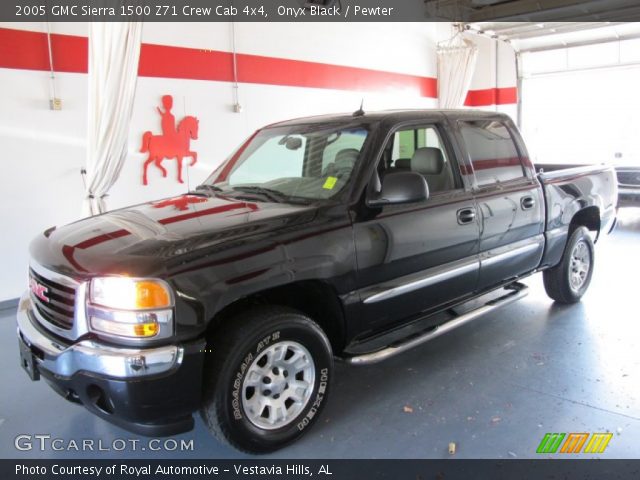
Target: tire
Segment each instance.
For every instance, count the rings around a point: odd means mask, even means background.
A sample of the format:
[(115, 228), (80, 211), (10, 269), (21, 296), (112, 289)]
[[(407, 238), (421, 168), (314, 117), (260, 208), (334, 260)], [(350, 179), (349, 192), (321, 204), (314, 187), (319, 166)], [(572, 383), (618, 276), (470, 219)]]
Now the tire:
[(240, 450), (251, 453), (266, 453), (279, 449), (299, 438), (315, 423), (326, 403), (333, 371), (333, 356), (328, 338), (319, 326), (309, 318), (297, 311), (278, 307), (266, 306), (250, 310), (225, 322), (225, 326), (215, 332), (210, 339), (205, 360), (204, 377), (204, 392), (201, 415), (210, 431), (220, 440)]
[(594, 245), (588, 230), (584, 227), (577, 227), (569, 238), (565, 247), (561, 261), (557, 266), (544, 271), (543, 276), (545, 290), (548, 296), (559, 303), (570, 304), (578, 302), (586, 291), (590, 283), (594, 266)]

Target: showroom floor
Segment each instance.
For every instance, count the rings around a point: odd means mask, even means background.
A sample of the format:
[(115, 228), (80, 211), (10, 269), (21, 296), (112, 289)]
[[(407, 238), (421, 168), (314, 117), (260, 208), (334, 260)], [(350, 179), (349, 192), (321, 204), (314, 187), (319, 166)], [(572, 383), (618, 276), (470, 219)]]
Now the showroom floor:
[[(526, 281), (532, 288), (528, 297), (417, 349), (383, 363), (366, 367), (338, 365), (331, 399), (319, 423), (298, 443), (272, 456), (290, 458), (447, 458), (449, 442), (456, 442), (456, 458), (536, 458), (535, 450), (546, 432), (615, 432), (603, 458), (637, 458), (640, 454), (640, 365), (637, 276), (632, 273), (640, 270), (640, 217), (637, 210), (622, 210), (618, 231), (597, 246), (596, 270), (590, 290), (581, 304), (567, 307), (554, 305), (544, 294), (540, 274)], [(18, 365), (13, 310), (0, 311), (0, 361), (2, 365), (0, 397), (0, 458), (86, 457), (161, 458), (166, 453), (137, 450), (86, 453), (47, 451), (18, 452), (13, 441), (18, 434), (48, 434), (65, 442), (92, 439), (109, 446), (114, 439), (140, 438), (107, 423), (63, 400), (41, 382), (32, 384)], [(175, 438), (193, 439), (194, 451), (172, 453), (172, 458), (236, 458), (244, 456), (212, 439), (198, 417), (195, 432)]]

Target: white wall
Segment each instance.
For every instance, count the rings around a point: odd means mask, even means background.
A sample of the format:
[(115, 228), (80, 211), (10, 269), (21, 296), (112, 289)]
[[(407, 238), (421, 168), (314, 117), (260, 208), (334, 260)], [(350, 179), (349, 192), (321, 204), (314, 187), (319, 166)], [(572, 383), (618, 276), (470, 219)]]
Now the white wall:
[(470, 89), (477, 90), (491, 88), (503, 88), (515, 86), (517, 78), (515, 63), (515, 51), (509, 44), (499, 40), (480, 35), (474, 35), (468, 34), (467, 38), (472, 40), (478, 48), (478, 67), (475, 72), (472, 81)]
[(86, 75), (61, 75), (59, 83), (59, 93), (65, 101), (64, 111), (55, 112), (48, 110), (48, 92), (47, 75), (43, 72), (0, 69), (0, 142), (3, 159), (0, 194), (0, 215), (3, 225), (3, 231), (0, 235), (0, 248), (2, 252), (0, 275), (0, 301), (17, 297), (26, 286), (27, 248), (30, 239), (49, 226), (70, 222), (78, 217), (80, 201), (82, 197), (82, 185), (79, 173), (84, 158), (86, 129)]
[[(503, 41), (480, 35), (466, 34), (466, 38), (471, 40), (478, 46), (478, 57), (477, 66), (471, 83), (470, 90), (500, 89), (516, 87), (517, 83), (516, 57), (515, 52), (511, 45)], [(517, 104), (512, 104), (490, 105), (475, 107), (481, 109), (498, 111), (510, 115), (515, 121), (517, 114)]]

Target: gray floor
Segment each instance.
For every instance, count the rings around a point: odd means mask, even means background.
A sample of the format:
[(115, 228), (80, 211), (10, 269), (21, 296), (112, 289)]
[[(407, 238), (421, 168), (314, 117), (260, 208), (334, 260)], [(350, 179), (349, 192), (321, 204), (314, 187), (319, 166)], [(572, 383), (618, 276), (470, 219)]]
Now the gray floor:
[[(593, 282), (582, 303), (568, 307), (557, 307), (545, 296), (540, 275), (527, 279), (532, 291), (527, 298), (406, 354), (373, 367), (338, 366), (331, 399), (319, 423), (298, 443), (272, 455), (285, 458), (446, 458), (448, 442), (457, 442), (456, 458), (536, 458), (535, 450), (545, 432), (614, 432), (613, 438), (602, 458), (640, 458), (640, 363), (637, 273), (640, 269), (640, 212), (632, 210), (622, 211), (622, 225), (613, 235), (597, 245), (597, 264)], [(18, 434), (47, 434), (65, 441), (91, 439), (109, 447), (114, 439), (140, 438), (107, 423), (55, 395), (43, 382), (32, 383), (19, 367), (12, 309), (0, 312), (0, 362), (3, 366), (0, 379), (0, 457), (5, 458), (117, 458), (176, 457), (187, 458), (241, 458), (245, 456), (212, 440), (198, 417), (195, 431), (175, 438), (193, 439), (194, 451), (165, 453), (136, 450), (83, 453), (72, 451), (17, 451), (13, 441)]]

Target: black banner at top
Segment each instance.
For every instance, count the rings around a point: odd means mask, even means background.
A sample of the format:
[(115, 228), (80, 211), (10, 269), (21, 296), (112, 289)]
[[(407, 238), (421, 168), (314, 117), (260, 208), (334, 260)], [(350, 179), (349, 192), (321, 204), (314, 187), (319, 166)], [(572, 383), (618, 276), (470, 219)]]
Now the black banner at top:
[(385, 22), (461, 21), (466, 22), (507, 21), (625, 21), (640, 20), (640, 3), (636, 0), (512, 0), (507, 2), (496, 0), (1, 0), (0, 5), (0, 21), (20, 22), (37, 21), (128, 21), (163, 22), (182, 21), (214, 22), (223, 21), (248, 22), (360, 22)]

